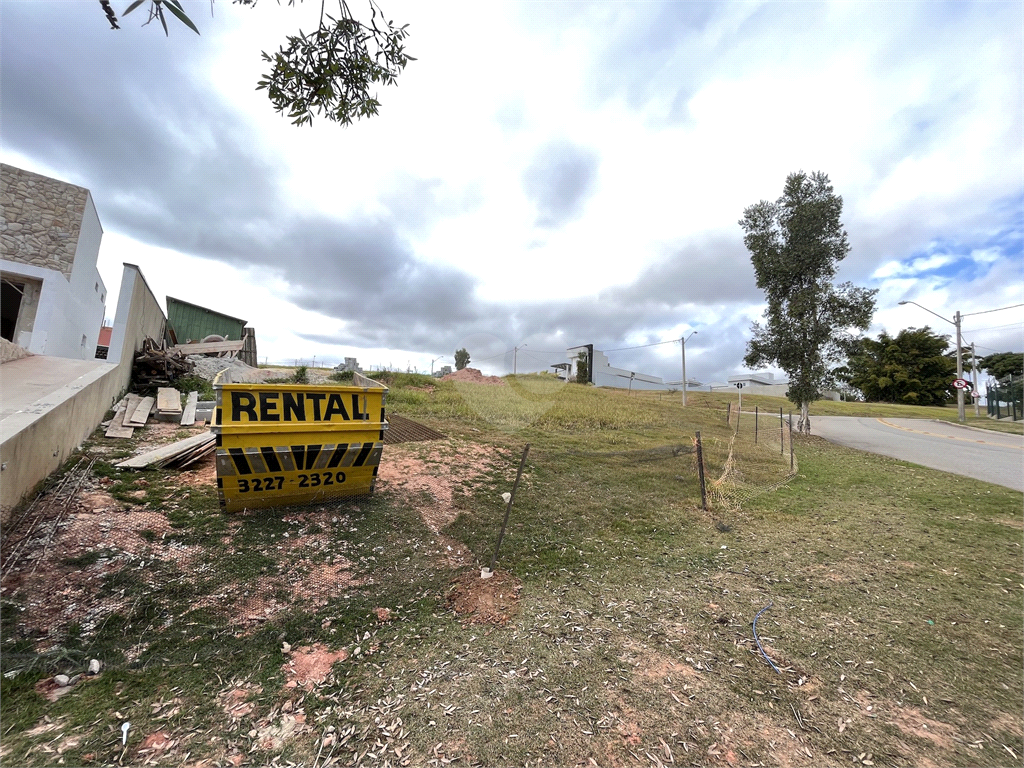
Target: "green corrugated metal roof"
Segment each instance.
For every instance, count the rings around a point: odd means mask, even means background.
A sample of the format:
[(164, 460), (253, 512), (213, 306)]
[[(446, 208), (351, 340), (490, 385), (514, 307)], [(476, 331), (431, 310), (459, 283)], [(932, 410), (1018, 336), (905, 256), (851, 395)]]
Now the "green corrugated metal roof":
[(168, 323), (173, 329), (178, 343), (184, 343), (188, 340), (199, 341), (207, 336), (215, 334), (240, 341), (246, 321), (182, 300), (166, 296)]

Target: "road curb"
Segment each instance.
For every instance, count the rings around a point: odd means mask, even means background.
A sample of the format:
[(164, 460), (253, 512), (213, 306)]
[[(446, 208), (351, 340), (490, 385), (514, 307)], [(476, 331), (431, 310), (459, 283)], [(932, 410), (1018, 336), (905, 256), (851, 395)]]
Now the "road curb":
[(1011, 433), (1006, 433), (996, 430), (992, 430), (979, 427), (976, 427), (964, 424), (937, 419), (930, 419), (929, 421), (940, 424), (948, 424), (960, 428), (983, 433), (990, 434), (1013, 434)]

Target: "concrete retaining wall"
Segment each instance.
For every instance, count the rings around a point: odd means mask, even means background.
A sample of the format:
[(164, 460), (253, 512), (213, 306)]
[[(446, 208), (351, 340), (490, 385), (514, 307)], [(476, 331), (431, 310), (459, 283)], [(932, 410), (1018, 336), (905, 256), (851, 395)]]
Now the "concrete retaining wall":
[[(96, 368), (33, 404), (31, 408), (8, 417), (2, 423), (2, 443), (0, 447), (0, 525), (5, 525), (13, 508), (42, 480), (61, 466), (64, 462), (93, 431), (123, 392), (118, 366), (97, 362)], [(15, 367), (22, 360), (7, 364)]]
[[(163, 338), (166, 319), (157, 300), (137, 266), (125, 264), (110, 352), (116, 359), (96, 363), (86, 373), (70, 379), (65, 385), (19, 408), (0, 422), (0, 525), (6, 523), (12, 509), (42, 480), (59, 467), (96, 428), (116, 401), (123, 395), (129, 384), (134, 353), (147, 335), (155, 339)], [(37, 357), (5, 364), (4, 377), (17, 375), (19, 363), (42, 364)], [(52, 376), (59, 375), (60, 366), (55, 359)], [(40, 376), (35, 367), (32, 375)]]

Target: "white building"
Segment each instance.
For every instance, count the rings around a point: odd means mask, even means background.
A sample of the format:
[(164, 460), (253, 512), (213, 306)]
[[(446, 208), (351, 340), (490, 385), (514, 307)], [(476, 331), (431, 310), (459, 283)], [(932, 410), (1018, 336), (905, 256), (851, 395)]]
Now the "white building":
[[(755, 372), (730, 376), (728, 380), (729, 387), (735, 389), (737, 384), (742, 384), (744, 394), (751, 394), (766, 395), (778, 397), (785, 397), (789, 387), (789, 382), (776, 380), (774, 374), (770, 372)], [(822, 393), (822, 399), (827, 400), (839, 401), (841, 398), (838, 392), (828, 391)], [(716, 389), (720, 388), (716, 385)]]
[(582, 345), (566, 350), (571, 367), (567, 369), (556, 369), (560, 378), (576, 381), (580, 353), (582, 352), (587, 356), (589, 372), (589, 381), (597, 386), (632, 389), (666, 389), (667, 385), (658, 377), (629, 370), (611, 367), (607, 357), (603, 352), (594, 349), (592, 345)]
[(756, 372), (735, 375), (728, 378), (728, 384), (733, 388), (738, 388), (736, 384), (741, 384), (745, 394), (760, 394), (781, 397), (785, 397), (789, 386), (789, 382), (776, 380), (774, 374), (770, 372)]
[(0, 165), (0, 317), (0, 335), (35, 354), (78, 359), (93, 359), (96, 353), (97, 339), (104, 318), (106, 289), (96, 266), (103, 231), (89, 190), (7, 165)]

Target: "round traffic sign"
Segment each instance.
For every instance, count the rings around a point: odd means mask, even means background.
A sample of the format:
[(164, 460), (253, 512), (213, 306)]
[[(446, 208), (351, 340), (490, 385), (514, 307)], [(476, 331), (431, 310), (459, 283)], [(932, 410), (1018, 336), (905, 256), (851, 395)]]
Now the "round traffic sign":
[(958, 389), (965, 389), (970, 387), (972, 383), (967, 380), (958, 378), (953, 381), (953, 386)]

